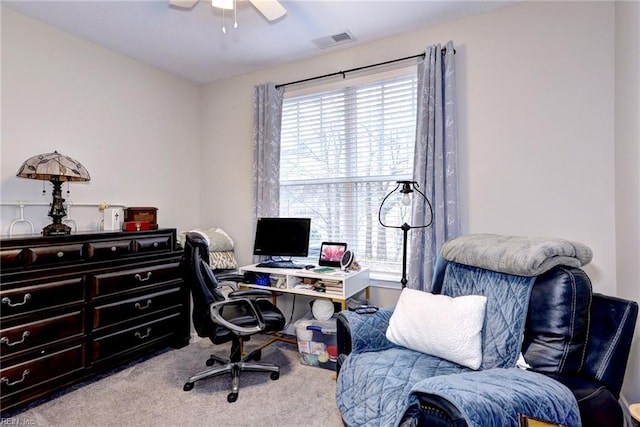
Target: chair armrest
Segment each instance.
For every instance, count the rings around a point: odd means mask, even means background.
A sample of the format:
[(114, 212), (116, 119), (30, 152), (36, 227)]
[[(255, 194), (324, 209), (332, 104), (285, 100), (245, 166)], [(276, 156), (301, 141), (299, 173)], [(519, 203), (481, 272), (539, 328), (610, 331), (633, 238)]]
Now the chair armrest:
[(415, 384), (412, 389), (410, 403), (402, 418), (400, 425), (435, 425), (457, 427), (472, 425), (499, 426), (518, 426), (520, 414), (552, 423), (580, 427), (580, 415), (577, 402), (572, 392), (561, 383), (545, 375), (516, 368), (496, 368), (491, 369), (430, 377)]
[(219, 273), (215, 273), (215, 276), (217, 280), (222, 281), (229, 281), (239, 283), (244, 283), (246, 280), (245, 276), (241, 274), (234, 272), (223, 272)]
[[(250, 335), (262, 332), (265, 328), (265, 324), (259, 310), (255, 306), (253, 301), (247, 298), (237, 298), (213, 303), (210, 306), (210, 313), (213, 321), (240, 335)], [(242, 304), (247, 306), (257, 322), (257, 326), (251, 327), (245, 327), (234, 324), (225, 319), (220, 313), (220, 309), (226, 306), (233, 305), (238, 305)]]
[(270, 298), (272, 295), (271, 291), (259, 289), (244, 289), (242, 290), (237, 290), (232, 292), (227, 295), (231, 298)]
[(234, 281), (230, 281), (222, 280), (218, 282), (218, 286), (221, 287), (227, 287), (231, 288), (231, 292), (238, 291), (238, 287), (236, 282)]
[(393, 309), (391, 308), (382, 308), (372, 314), (360, 314), (350, 311), (343, 311), (339, 313), (337, 322), (338, 324), (337, 335), (338, 353), (347, 355), (353, 352), (361, 353), (368, 351), (379, 351), (396, 346), (386, 338), (386, 332)]
[(225, 286), (230, 288), (234, 291), (239, 291), (238, 283), (242, 283), (246, 280), (244, 275), (239, 274), (234, 271), (228, 272), (230, 271), (224, 271), (220, 272), (214, 272), (215, 277), (219, 284), (219, 286)]
[(591, 308), (591, 325), (585, 353), (585, 358), (582, 371), (600, 383), (606, 386), (616, 398), (618, 398), (623, 382), (637, 318), (638, 314), (638, 303), (620, 298), (594, 293)]
[(408, 426), (451, 427), (468, 427), (468, 424), (464, 417), (457, 407), (442, 396), (430, 394), (421, 393), (416, 395), (418, 401), (418, 405), (412, 405), (403, 415), (403, 421), (398, 425), (401, 427)]

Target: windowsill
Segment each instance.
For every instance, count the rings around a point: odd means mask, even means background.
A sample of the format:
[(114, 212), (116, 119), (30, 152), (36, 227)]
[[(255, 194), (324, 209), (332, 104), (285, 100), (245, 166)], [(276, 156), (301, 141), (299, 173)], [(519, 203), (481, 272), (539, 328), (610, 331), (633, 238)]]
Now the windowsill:
[(400, 284), (401, 276), (393, 274), (388, 274), (376, 272), (370, 274), (370, 286), (383, 288), (396, 289), (401, 289), (401, 282)]

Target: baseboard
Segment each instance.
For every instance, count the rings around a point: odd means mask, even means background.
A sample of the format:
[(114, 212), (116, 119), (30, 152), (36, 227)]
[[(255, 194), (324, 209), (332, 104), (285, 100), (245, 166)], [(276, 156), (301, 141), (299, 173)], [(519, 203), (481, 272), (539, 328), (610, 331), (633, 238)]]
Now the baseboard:
[(623, 394), (621, 394), (619, 400), (619, 404), (621, 405), (623, 413), (624, 419), (624, 426), (627, 427), (633, 427), (636, 425), (629, 411), (629, 403)]

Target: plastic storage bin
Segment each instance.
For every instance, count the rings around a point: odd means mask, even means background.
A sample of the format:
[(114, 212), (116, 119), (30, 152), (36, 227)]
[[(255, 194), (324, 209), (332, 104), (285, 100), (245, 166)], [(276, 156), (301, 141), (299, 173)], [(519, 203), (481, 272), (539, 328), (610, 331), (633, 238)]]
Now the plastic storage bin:
[(318, 367), (326, 369), (335, 370), (337, 358), (336, 318), (334, 317), (328, 320), (300, 319), (294, 323), (295, 328), (301, 364)]

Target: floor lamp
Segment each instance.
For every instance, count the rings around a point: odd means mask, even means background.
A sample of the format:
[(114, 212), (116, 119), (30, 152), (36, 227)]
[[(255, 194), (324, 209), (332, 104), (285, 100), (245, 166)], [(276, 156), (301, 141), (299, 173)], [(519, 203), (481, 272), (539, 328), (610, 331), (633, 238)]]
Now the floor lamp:
[[(379, 209), (378, 218), (381, 225), (386, 228), (395, 228), (403, 231), (403, 247), (402, 270), (402, 276), (401, 280), (402, 288), (405, 288), (407, 283), (407, 249), (408, 231), (412, 229), (430, 227), (433, 221), (433, 212), (431, 204), (425, 195), (418, 188), (417, 182), (413, 181), (397, 181), (396, 187), (388, 194), (383, 199)], [(402, 195), (401, 204), (405, 206), (412, 206), (411, 194), (415, 193), (419, 194), (425, 201), (430, 214), (428, 223), (421, 225), (409, 225), (406, 221), (401, 225), (389, 225), (383, 221), (382, 214), (386, 200), (396, 192)]]

